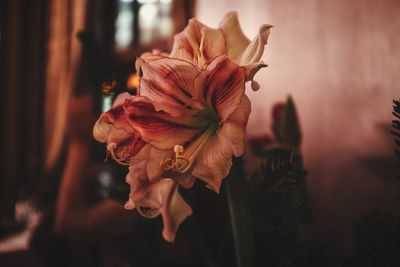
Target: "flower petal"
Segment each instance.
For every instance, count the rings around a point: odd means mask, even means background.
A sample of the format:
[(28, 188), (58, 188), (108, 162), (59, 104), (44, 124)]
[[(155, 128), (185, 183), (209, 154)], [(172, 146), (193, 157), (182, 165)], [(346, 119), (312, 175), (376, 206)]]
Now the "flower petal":
[(157, 187), (159, 184), (150, 182), (147, 176), (146, 169), (147, 161), (142, 161), (138, 163), (132, 164), (129, 168), (129, 172), (126, 177), (126, 181), (130, 186), (131, 190), (129, 195), (129, 199), (124, 207), (128, 209), (133, 209), (138, 206), (155, 209), (159, 209), (162, 204), (162, 197)]
[(124, 107), (128, 122), (133, 128), (139, 132), (142, 139), (146, 142), (154, 146), (159, 149), (168, 149), (172, 148), (177, 144), (183, 144), (189, 141), (202, 130), (202, 124), (195, 117), (189, 116), (184, 116), (177, 118), (175, 118), (164, 112), (157, 112), (149, 99), (145, 97), (138, 96), (131, 99)]
[(254, 63), (251, 63), (243, 66), (243, 67), (245, 71), (246, 81), (252, 81), (251, 86), (251, 88), (255, 91), (256, 91), (260, 88), (259, 84), (255, 81), (253, 80), (255, 75), (258, 71), (260, 69), (264, 67), (267, 67), (267, 65), (262, 62), (258, 62)]
[(165, 240), (171, 242), (175, 240), (176, 233), (180, 225), (186, 218), (192, 214), (192, 208), (187, 204), (179, 193), (177, 184), (170, 179), (165, 179), (159, 182), (162, 190), (163, 201), (161, 209), (161, 213), (163, 220), (163, 230), (162, 234)]
[(199, 155), (194, 166), (192, 173), (192, 175), (207, 183), (210, 188), (216, 192), (219, 192), (222, 180), (228, 175), (232, 164), (232, 158), (233, 152), (231, 143), (228, 139), (221, 135), (218, 134), (212, 138), (211, 138)]
[(206, 26), (194, 18), (190, 19), (188, 24), (182, 32), (174, 36), (174, 42), (171, 53), (169, 57), (182, 59), (197, 65), (197, 61), (201, 39), (201, 30)]
[(246, 128), (248, 120), (251, 110), (251, 103), (248, 97), (244, 95), (241, 102), (235, 112), (231, 114), (228, 118), (223, 124), (218, 133), (220, 135), (226, 138), (231, 143), (233, 154), (237, 157), (241, 156), (244, 153), (245, 143)]
[(250, 43), (250, 41), (245, 35), (242, 30), (238, 19), (238, 15), (236, 11), (232, 11), (227, 13), (223, 19), (220, 24), (220, 28), (225, 36), (225, 40), (227, 52), (228, 57), (232, 59), (235, 63), (239, 64), (241, 57), (243, 53)]
[(208, 63), (217, 57), (226, 54), (225, 38), (221, 30), (204, 27), (201, 32), (202, 33), (202, 37), (199, 50), (200, 52), (199, 61), (199, 65), (202, 69), (206, 67)]
[(126, 121), (124, 109), (122, 103), (132, 98), (129, 94), (120, 94), (114, 103), (113, 108), (102, 114), (95, 124), (93, 131), (93, 135), (96, 140), (103, 143), (106, 143), (108, 150), (116, 161), (122, 164), (126, 164), (143, 149), (146, 144), (141, 138), (139, 133)]
[[(157, 111), (161, 110), (169, 113), (176, 117), (204, 108), (198, 101), (194, 101), (192, 97), (193, 93), (193, 84), (194, 78), (199, 74), (199, 70), (192, 64), (182, 60), (169, 58), (160, 58), (155, 60), (140, 63), (140, 66), (142, 74), (139, 87), (139, 95), (147, 97), (153, 101), (154, 106)], [(137, 59), (137, 61), (141, 61), (141, 59)]]
[(234, 112), (239, 104), (244, 93), (245, 89), (244, 82), (245, 84), (244, 69), (228, 59), (226, 56), (220, 56), (213, 60), (207, 67), (195, 80), (195, 97), (198, 99), (203, 99), (207, 102), (208, 106), (213, 108), (221, 121), (226, 120), (230, 114)]
[(258, 34), (245, 49), (240, 57), (239, 65), (244, 65), (257, 62), (260, 61), (264, 51), (264, 46), (267, 44), (269, 35), (270, 34), (270, 30), (273, 26), (265, 24), (261, 26), (260, 27)]

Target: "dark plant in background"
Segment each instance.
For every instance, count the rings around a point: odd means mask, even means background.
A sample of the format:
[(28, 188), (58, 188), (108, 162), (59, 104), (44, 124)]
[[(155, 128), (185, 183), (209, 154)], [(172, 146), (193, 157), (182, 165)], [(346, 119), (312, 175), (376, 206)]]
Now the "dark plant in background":
[(307, 173), (303, 168), (292, 159), (291, 151), (283, 149), (274, 149), (269, 155), (262, 164), (260, 170), (253, 173), (251, 180), (249, 196), (251, 211), (254, 224), (256, 251), (258, 262), (258, 266), (310, 266), (312, 261), (310, 256), (311, 252), (310, 231), (313, 222), (314, 212), (315, 209), (307, 189), (306, 177)]
[(253, 172), (248, 180), (248, 198), (253, 225), (257, 262), (257, 266), (313, 266), (318, 265), (322, 251), (312, 246), (310, 231), (313, 224), (315, 207), (308, 191), (306, 178), (308, 173), (303, 167), (301, 153), (301, 131), (295, 105), (291, 97), (288, 97), (285, 103), (277, 103), (272, 110), (273, 121), (271, 126), (274, 137), (260, 137), (250, 140), (250, 145), (255, 149), (255, 153), (262, 158), (259, 168)]
[(393, 113), (394, 118), (392, 122), (392, 126), (393, 128), (391, 132), (393, 134), (395, 141), (395, 153), (398, 159), (397, 164), (397, 172), (395, 176), (397, 180), (399, 187), (400, 185), (400, 100), (394, 100), (393, 103), (393, 110), (392, 115)]
[[(367, 212), (354, 222), (353, 230), (354, 238), (353, 240), (355, 249), (352, 257), (347, 264), (350, 266), (400, 266), (400, 215), (396, 213), (382, 210), (383, 209), (374, 209), (368, 212)], [(391, 132), (395, 139), (395, 154), (400, 160), (400, 101), (393, 100), (393, 111), (392, 113), (394, 117), (392, 124), (393, 128)], [(400, 184), (400, 161), (397, 161), (397, 172), (395, 175), (399, 186)]]
[(362, 216), (354, 222), (354, 231), (353, 229), (355, 250), (354, 252), (353, 259), (349, 262), (349, 266), (400, 266), (400, 219), (399, 215), (392, 212), (385, 211), (381, 209), (374, 209), (362, 215)]

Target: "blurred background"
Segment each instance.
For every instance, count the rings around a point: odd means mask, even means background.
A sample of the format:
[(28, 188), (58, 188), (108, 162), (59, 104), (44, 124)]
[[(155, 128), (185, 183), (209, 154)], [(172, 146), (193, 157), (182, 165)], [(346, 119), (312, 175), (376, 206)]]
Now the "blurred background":
[(160, 221), (147, 222), (135, 213), (122, 210), (129, 189), (124, 182), (125, 170), (110, 162), (104, 163), (105, 149), (90, 138), (91, 128), (97, 116), (110, 107), (114, 96), (122, 91), (135, 92), (137, 85), (134, 66), (135, 58), (144, 52), (155, 49), (168, 52), (171, 48), (173, 35), (183, 30), (189, 19), (194, 16), (208, 26), (217, 27), (224, 14), (232, 10), (238, 11), (243, 30), (250, 39), (256, 35), (260, 24), (274, 24), (263, 59), (269, 66), (255, 76), (262, 86), (258, 93), (247, 90), (253, 105), (247, 132), (249, 138), (271, 134), (271, 109), (274, 103), (284, 101), (290, 94), (295, 102), (303, 136), (302, 152), (305, 168), (309, 171), (307, 186), (317, 208), (311, 240), (325, 247), (325, 266), (340, 266), (353, 250), (353, 222), (364, 212), (378, 207), (395, 212), (399, 212), (398, 187), (394, 178), (395, 168), (394, 145), (390, 130), (392, 118), (392, 100), (400, 97), (400, 0), (336, 0), (280, 0), (218, 0), (42, 0), (34, 1), (15, 0), (0, 2), (0, 60), (1, 112), (0, 241), (0, 266), (231, 266), (235, 264), (228, 210), (224, 194), (214, 195), (201, 187), (196, 187), (187, 196), (195, 212), (192, 219), (183, 225), (176, 243), (170, 245), (159, 237)]

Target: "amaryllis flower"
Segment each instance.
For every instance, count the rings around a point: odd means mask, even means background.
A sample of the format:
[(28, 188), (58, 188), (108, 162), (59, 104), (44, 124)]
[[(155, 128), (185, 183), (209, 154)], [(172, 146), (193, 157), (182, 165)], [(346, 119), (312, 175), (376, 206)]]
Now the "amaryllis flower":
[(259, 84), (252, 80), (254, 76), (259, 69), (267, 66), (261, 60), (264, 51), (264, 47), (267, 43), (271, 26), (266, 24), (260, 26), (257, 36), (250, 41), (243, 32), (239, 24), (237, 12), (232, 11), (226, 14), (220, 24), (218, 29), (211, 28), (192, 18), (189, 22), (188, 26), (180, 33), (175, 36), (173, 47), (169, 57), (182, 59), (191, 62), (195, 65), (204, 68), (215, 58), (221, 55), (226, 55), (234, 62), (244, 67), (245, 71), (246, 81), (252, 81), (252, 86), (253, 90), (259, 89)]
[(136, 98), (142, 103), (129, 106), (126, 110), (130, 117), (129, 124), (138, 132), (144, 141), (158, 149), (167, 150), (178, 146), (182, 146), (182, 151), (177, 153), (177, 158), (167, 159), (163, 162), (164, 168), (171, 178), (177, 177), (186, 182), (193, 176), (206, 182), (211, 189), (218, 192), (223, 178), (228, 175), (232, 162), (232, 156), (241, 156), (244, 151), (245, 130), (251, 107), (249, 99), (245, 95), (245, 78), (244, 69), (233, 62), (227, 56), (221, 56), (216, 58), (203, 70), (186, 61), (169, 58), (160, 58), (146, 62), (139, 60), (139, 72), (142, 76), (139, 87), (139, 95), (143, 98)]

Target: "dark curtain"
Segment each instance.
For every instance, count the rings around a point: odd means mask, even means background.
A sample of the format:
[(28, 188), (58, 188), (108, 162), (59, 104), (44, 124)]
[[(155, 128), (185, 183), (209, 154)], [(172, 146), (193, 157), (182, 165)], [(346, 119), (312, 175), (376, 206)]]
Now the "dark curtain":
[(1, 33), (0, 46), (0, 89), (1, 94), (0, 117), (1, 121), (0, 142), (1, 151), (0, 172), (0, 218), (3, 221), (13, 217), (16, 198), (23, 198), (29, 196), (42, 173), (43, 153), (43, 125), (44, 83), (46, 28), (46, 22), (48, 7), (48, 1), (44, 0), (26, 1), (22, 0), (0, 1), (0, 29)]

